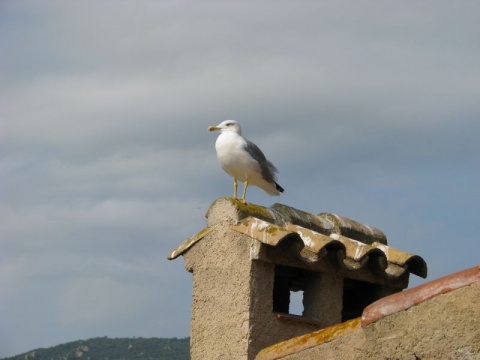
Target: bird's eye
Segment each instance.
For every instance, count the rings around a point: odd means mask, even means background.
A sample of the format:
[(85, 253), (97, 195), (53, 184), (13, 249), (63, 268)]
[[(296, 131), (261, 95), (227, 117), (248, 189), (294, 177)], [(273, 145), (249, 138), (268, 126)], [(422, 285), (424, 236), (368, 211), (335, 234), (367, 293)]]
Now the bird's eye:
[(226, 126), (232, 126), (234, 124), (232, 123), (227, 123)]

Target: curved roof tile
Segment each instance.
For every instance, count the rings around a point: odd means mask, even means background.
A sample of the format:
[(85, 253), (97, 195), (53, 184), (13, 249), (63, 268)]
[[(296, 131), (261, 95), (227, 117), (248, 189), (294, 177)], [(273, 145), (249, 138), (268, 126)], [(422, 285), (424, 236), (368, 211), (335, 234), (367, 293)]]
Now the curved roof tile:
[(324, 213), (315, 215), (281, 204), (275, 204), (270, 208), (266, 208), (252, 204), (246, 204), (227, 198), (221, 198), (216, 200), (208, 210), (207, 215), (209, 226), (187, 240), (168, 255), (168, 259), (173, 259), (181, 255), (203, 238), (215, 228), (217, 224), (226, 222), (230, 229), (244, 234), (270, 247), (286, 246), (298, 260), (308, 264), (323, 261), (327, 257), (334, 262), (337, 269), (347, 271), (362, 271), (387, 280), (397, 280), (409, 272), (425, 278), (427, 274), (427, 267), (425, 261), (419, 256), (388, 246), (386, 236), (380, 229), (366, 225), (336, 214)]

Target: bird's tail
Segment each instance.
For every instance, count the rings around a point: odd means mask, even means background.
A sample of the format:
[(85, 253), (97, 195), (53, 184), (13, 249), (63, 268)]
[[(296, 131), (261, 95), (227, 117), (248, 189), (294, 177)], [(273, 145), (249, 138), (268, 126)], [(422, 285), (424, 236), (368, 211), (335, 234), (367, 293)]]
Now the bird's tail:
[(285, 192), (284, 191), (284, 190), (279, 184), (275, 182), (276, 190), (280, 192), (281, 193)]

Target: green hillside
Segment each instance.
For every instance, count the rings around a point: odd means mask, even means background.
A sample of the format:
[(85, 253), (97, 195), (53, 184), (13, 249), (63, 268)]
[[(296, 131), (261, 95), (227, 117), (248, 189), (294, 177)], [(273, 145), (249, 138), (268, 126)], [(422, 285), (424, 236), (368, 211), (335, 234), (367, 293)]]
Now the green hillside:
[(75, 359), (88, 360), (186, 360), (190, 359), (189, 350), (189, 338), (116, 338), (112, 339), (104, 337), (71, 342), (44, 349), (37, 349), (12, 357), (1, 359), (4, 360), (73, 360)]

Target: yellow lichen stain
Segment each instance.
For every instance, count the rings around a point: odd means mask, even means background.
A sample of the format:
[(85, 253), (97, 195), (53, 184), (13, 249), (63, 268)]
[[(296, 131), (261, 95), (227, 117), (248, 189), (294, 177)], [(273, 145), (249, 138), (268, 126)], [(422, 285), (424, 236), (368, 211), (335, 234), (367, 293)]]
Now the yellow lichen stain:
[(241, 221), (240, 224), (230, 226), (230, 228), (236, 231), (244, 234), (265, 244), (276, 246), (283, 238), (292, 233), (283, 227), (275, 225), (261, 219), (255, 217), (249, 216)]
[(315, 332), (290, 339), (268, 347), (259, 352), (255, 360), (269, 360), (278, 359), (287, 355), (307, 349), (333, 340), (350, 332), (360, 328), (361, 318), (356, 318)]
[(279, 230), (278, 227), (273, 227), (271, 226), (266, 229), (265, 229), (268, 234), (272, 236), (276, 234), (278, 231)]
[(272, 209), (261, 206), (256, 204), (248, 203), (243, 203), (238, 200), (231, 199), (233, 205), (238, 209), (242, 216), (242, 218), (250, 216), (258, 218), (275, 224), (276, 222), (274, 217), (272, 214)]

